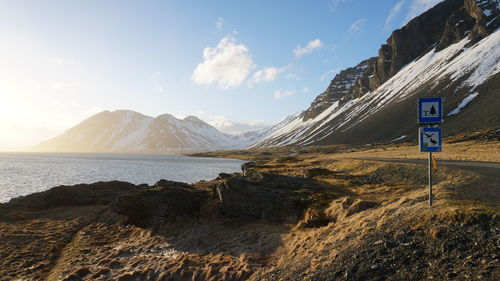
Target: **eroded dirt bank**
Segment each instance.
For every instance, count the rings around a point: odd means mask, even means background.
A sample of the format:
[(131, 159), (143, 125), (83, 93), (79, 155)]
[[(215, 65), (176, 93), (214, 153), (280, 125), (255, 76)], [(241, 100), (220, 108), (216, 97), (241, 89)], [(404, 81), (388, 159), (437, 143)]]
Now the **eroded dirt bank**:
[(190, 185), (162, 180), (150, 187), (114, 182), (55, 188), (45, 192), (15, 199), (0, 206), (0, 280), (405, 280), (495, 280), (499, 275), (499, 206), (498, 175), (479, 171), (441, 168), (436, 172), (435, 207), (428, 208), (426, 198), (426, 166), (341, 159), (331, 151), (314, 152), (305, 151), (283, 151), (278, 154), (267, 153), (257, 161), (244, 166), (243, 173), (230, 175), (222, 174), (215, 180)]

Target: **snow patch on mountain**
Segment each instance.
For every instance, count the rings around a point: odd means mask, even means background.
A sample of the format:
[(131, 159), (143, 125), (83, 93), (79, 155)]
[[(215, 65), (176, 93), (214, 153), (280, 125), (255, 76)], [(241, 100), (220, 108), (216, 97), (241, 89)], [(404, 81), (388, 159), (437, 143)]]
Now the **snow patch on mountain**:
[(466, 47), (471, 41), (466, 38), (438, 52), (434, 49), (403, 67), (400, 71), (375, 90), (367, 93), (359, 98), (353, 99), (341, 105), (337, 102), (313, 119), (303, 121), (300, 115), (284, 126), (253, 146), (261, 146), (306, 145), (324, 138), (336, 131), (344, 131), (358, 124), (375, 113), (384, 108), (405, 99), (418, 88), (427, 83), (432, 83), (431, 85), (437, 85), (441, 79), (448, 79), (452, 81), (465, 78), (460, 86), (474, 89), (500, 71), (500, 28), (471, 47)]
[(458, 106), (449, 113), (446, 115), (449, 116), (455, 115), (457, 114), (464, 108), (475, 98), (479, 95), (478, 94), (477, 92), (467, 96)]

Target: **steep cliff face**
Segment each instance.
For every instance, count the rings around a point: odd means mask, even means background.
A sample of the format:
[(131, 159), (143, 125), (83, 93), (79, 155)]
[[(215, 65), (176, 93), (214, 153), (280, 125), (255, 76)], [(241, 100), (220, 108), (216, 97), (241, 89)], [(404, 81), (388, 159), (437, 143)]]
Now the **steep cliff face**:
[[(463, 0), (449, 0), (441, 3), (418, 17), (414, 18), (403, 27), (392, 32), (386, 43), (381, 46), (378, 52), (378, 56), (366, 60), (353, 67), (344, 70), (334, 77), (326, 91), (318, 96), (304, 113), (303, 121), (313, 119), (337, 101), (343, 104), (350, 100), (360, 97), (366, 93), (374, 90), (397, 73), (402, 67), (432, 48), (439, 41), (440, 48), (442, 49), (462, 39), (466, 31), (471, 31), (476, 21), (469, 13), (474, 13), (479, 20), (482, 16), (476, 11), (477, 6), (471, 3), (469, 8), (465, 9)], [(441, 35), (446, 30), (445, 36)], [(476, 2), (472, 0), (467, 2)]]
[(500, 50), (500, 2), (496, 0), (445, 0), (421, 15), (415, 18), (402, 28), (394, 31), (385, 44), (380, 47), (377, 57), (366, 60), (355, 67), (344, 70), (335, 77), (326, 91), (317, 97), (311, 106), (286, 126), (259, 142), (255, 146), (307, 145), (317, 144), (381, 142), (396, 139), (412, 140), (416, 127), (415, 105), (417, 97), (428, 96), (441, 96), (446, 98), (445, 109), (447, 115), (446, 134), (452, 134), (469, 130), (494, 127), (500, 127), (500, 120), (496, 109), (499, 105)]
[(469, 46), (491, 33), (500, 26), (500, 20), (498, 16), (499, 4), (498, 0), (448, 0), (440, 3), (431, 9), (407, 23), (403, 28), (395, 30), (387, 40), (386, 44), (382, 45), (378, 52), (378, 56), (375, 60), (373, 65), (364, 74), (350, 91), (350, 97), (355, 98), (374, 90), (395, 75), (402, 67), (436, 46), (436, 51), (440, 51), (453, 44), (458, 42), (467, 36), (471, 41)]
[(498, 17), (499, 1), (497, 0), (465, 0), (463, 6), (455, 12), (447, 19), (445, 29), (437, 45), (437, 51), (442, 50), (452, 44), (456, 43), (467, 36), (471, 39), (471, 45), (491, 33), (500, 26), (500, 18)]
[(305, 121), (315, 118), (322, 112), (332, 105), (335, 102), (346, 99), (349, 91), (363, 75), (365, 72), (369, 71), (368, 67), (373, 64), (375, 58), (371, 58), (360, 63), (354, 67), (348, 68), (342, 71), (334, 77), (327, 89), (314, 100), (309, 108), (304, 112), (303, 119)]
[(374, 67), (374, 71), (369, 79), (369, 91), (373, 90), (377, 88), (399, 71), (402, 67), (424, 53), (425, 51), (430, 49), (439, 39), (444, 31), (447, 19), (451, 14), (463, 5), (463, 1), (455, 0), (449, 0), (440, 3), (431, 9), (407, 23), (403, 28), (395, 30), (387, 40), (387, 43), (380, 47)]

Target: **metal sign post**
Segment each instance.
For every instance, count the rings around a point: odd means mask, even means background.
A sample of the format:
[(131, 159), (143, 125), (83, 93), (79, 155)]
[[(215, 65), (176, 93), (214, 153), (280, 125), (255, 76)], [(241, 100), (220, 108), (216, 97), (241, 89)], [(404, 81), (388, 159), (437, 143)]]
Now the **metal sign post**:
[(442, 148), (442, 132), (440, 127), (432, 127), (432, 126), (443, 122), (442, 98), (438, 97), (439, 98), (420, 98), (418, 104), (418, 124), (426, 124), (430, 127), (419, 127), (419, 140), (420, 152), (429, 152), (428, 165), (429, 193), (429, 206), (432, 206), (433, 201), (432, 194), (432, 169), (433, 163), (432, 152), (441, 152)]
[(428, 201), (430, 208), (432, 205), (432, 152), (429, 152), (428, 166), (428, 170), (429, 188), (429, 196)]

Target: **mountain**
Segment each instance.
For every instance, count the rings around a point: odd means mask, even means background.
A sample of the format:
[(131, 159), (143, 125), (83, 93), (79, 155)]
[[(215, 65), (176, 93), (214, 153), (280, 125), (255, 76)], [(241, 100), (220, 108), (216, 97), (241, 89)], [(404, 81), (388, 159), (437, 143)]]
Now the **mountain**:
[(400, 29), (393, 31), (386, 44), (382, 45), (378, 52), (378, 56), (367, 59), (355, 66), (344, 70), (334, 77), (327, 89), (314, 100), (309, 108), (298, 114), (287, 123), (258, 142), (253, 146), (268, 147), (290, 145), (319, 145), (341, 143), (349, 143), (358, 144), (376, 142), (403, 141), (415, 141), (417, 136), (416, 109), (418, 98), (440, 96), (444, 98), (445, 121), (442, 125), (445, 136), (488, 128), (500, 128), (500, 118), (497, 111), (500, 106), (500, 7), (499, 0), (446, 0), (419, 16), (413, 19)]
[(57, 151), (90, 152), (135, 151), (183, 151), (225, 149), (232, 148), (242, 148), (249, 145), (247, 141), (223, 133), (196, 117), (190, 116), (180, 119), (168, 114), (161, 115), (155, 118), (143, 115), (134, 111), (124, 110), (111, 111), (104, 111), (89, 118), (68, 130), (59, 136), (42, 143), (35, 148), (38, 151)]

